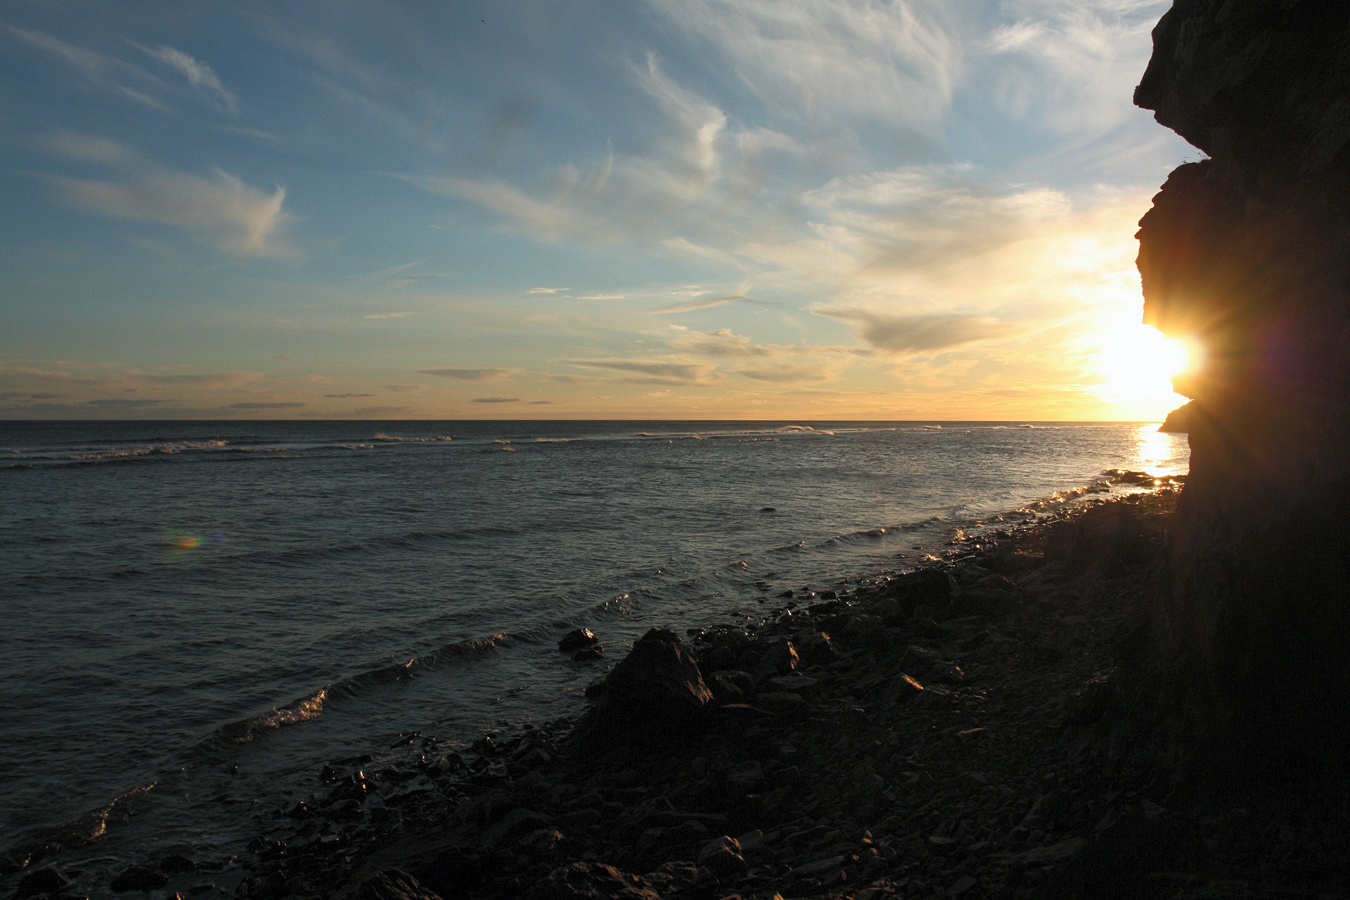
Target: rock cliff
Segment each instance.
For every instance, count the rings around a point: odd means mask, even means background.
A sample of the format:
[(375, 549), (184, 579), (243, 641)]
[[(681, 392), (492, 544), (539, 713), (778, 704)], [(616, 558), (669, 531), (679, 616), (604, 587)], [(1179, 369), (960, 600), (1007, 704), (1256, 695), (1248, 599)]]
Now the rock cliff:
[(1138, 264), (1145, 298), (1145, 321), (1201, 347), (1203, 364), (1176, 387), (1192, 399), (1188, 424), (1192, 452), (1191, 475), (1178, 512), (1169, 589), (1153, 621), (1153, 664), (1184, 682), (1213, 735), (1246, 739), (1325, 737), (1346, 721), (1350, 703), (1350, 668), (1343, 664), (1350, 632), (1350, 525), (1350, 227), (1350, 4), (1342, 0), (1177, 0), (1153, 31), (1154, 53), (1134, 99), (1209, 157), (1174, 170), (1140, 223)]

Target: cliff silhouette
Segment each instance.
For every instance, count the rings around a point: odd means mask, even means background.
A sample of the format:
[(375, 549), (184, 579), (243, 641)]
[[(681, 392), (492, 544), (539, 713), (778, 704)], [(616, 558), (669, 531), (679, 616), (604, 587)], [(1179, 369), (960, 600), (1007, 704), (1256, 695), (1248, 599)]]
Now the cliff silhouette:
[(1202, 347), (1203, 365), (1176, 388), (1193, 399), (1186, 416), (1192, 452), (1190, 477), (1178, 506), (1167, 587), (1152, 612), (1146, 657), (1155, 677), (1194, 724), (1198, 738), (1237, 757), (1269, 760), (1295, 749), (1318, 748), (1333, 756), (1345, 748), (1350, 690), (1345, 642), (1350, 630), (1346, 568), (1350, 504), (1350, 5), (1341, 0), (1177, 0), (1153, 31), (1154, 52), (1134, 100), (1209, 157), (1174, 170), (1140, 223), (1138, 267), (1142, 279), (1146, 322)]

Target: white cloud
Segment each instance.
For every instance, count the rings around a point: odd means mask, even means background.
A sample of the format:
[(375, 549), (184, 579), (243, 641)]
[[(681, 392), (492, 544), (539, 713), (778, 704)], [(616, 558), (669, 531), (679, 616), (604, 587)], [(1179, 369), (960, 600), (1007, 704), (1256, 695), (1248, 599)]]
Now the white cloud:
[[(663, 315), (676, 314), (701, 310), (739, 303), (755, 305), (774, 305), (749, 294), (750, 287), (749, 283), (743, 283), (733, 292), (716, 297), (702, 297), (665, 306), (652, 310), (652, 314)], [(679, 294), (688, 292), (674, 292)]]
[(635, 68), (637, 82), (657, 103), (675, 127), (674, 134), (679, 146), (676, 155), (690, 181), (684, 192), (695, 193), (701, 186), (719, 175), (719, 140), (727, 129), (728, 118), (721, 109), (679, 85), (661, 72), (655, 54), (648, 53), (645, 68)]
[(241, 179), (216, 168), (209, 178), (164, 167), (143, 158), (130, 149), (105, 139), (62, 132), (48, 136), (48, 145), (62, 155), (78, 161), (102, 163), (114, 169), (116, 181), (50, 176), (63, 202), (90, 213), (123, 220), (153, 222), (195, 232), (227, 252), (244, 257), (284, 257), (295, 253), (284, 238), (284, 227), (291, 217), (283, 208), (286, 190), (278, 186), (269, 194), (245, 184)]
[(782, 115), (838, 125), (856, 116), (891, 127), (936, 136), (962, 68), (962, 38), (951, 22), (946, 3), (929, 0), (899, 0), (883, 4), (854, 0), (820, 0), (810, 3), (785, 3), (773, 0), (648, 0), (648, 5), (701, 42), (714, 48), (751, 91)]
[(184, 52), (165, 45), (152, 48), (130, 41), (130, 43), (151, 57), (179, 72), (199, 94), (223, 111), (233, 114), (238, 112), (238, 97), (224, 86), (216, 73), (209, 64), (199, 60)]
[(407, 174), (391, 175), (434, 195), (465, 201), (504, 218), (514, 227), (543, 240), (578, 239), (606, 244), (674, 240), (686, 229), (703, 229), (731, 214), (730, 203), (743, 210), (763, 188), (763, 169), (776, 159), (804, 152), (793, 139), (778, 133), (733, 122), (722, 109), (666, 74), (653, 54), (629, 70), (635, 85), (659, 113), (659, 126), (634, 138), (634, 152), (616, 152), (612, 140), (587, 166), (568, 162), (537, 178), (473, 177)]
[(1012, 20), (996, 28), (984, 39), (975, 67), (979, 69), (978, 77), (1004, 111), (1016, 118), (1036, 121), (1055, 131), (1081, 140), (1110, 131), (1139, 114), (1128, 101), (1129, 93), (1145, 69), (1151, 50), (1147, 35), (1170, 4), (1161, 0), (1127, 0), (1087, 2), (1080, 0), (1023, 0), (1005, 4), (1005, 12)]

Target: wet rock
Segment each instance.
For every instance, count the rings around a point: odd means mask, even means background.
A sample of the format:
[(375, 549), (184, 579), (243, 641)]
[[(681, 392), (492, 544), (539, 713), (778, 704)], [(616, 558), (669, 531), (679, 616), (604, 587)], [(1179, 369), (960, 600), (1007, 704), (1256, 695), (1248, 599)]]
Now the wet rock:
[(559, 651), (570, 653), (592, 648), (600, 642), (598, 638), (589, 628), (579, 628), (570, 632), (558, 641)]

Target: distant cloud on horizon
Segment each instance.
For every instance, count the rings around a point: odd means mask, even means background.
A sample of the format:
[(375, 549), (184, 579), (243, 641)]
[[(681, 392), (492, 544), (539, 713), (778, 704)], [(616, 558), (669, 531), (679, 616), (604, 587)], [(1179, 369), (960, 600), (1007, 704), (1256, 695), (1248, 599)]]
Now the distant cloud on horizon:
[(491, 381), (504, 379), (520, 373), (520, 370), (503, 368), (450, 368), (421, 368), (413, 370), (420, 374), (466, 381)]
[(300, 408), (307, 405), (302, 402), (260, 401), (253, 402), (238, 402), (221, 407), (223, 409), (256, 410), (283, 409)]

